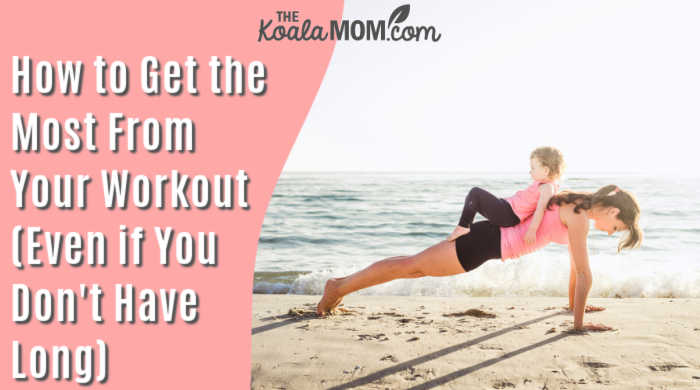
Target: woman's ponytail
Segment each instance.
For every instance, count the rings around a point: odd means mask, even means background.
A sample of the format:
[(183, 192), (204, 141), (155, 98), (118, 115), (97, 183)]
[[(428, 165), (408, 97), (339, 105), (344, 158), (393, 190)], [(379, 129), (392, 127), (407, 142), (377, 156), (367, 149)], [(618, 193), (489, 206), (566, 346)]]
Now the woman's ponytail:
[(639, 223), (640, 209), (636, 200), (632, 194), (627, 191), (621, 189), (616, 185), (608, 185), (601, 188), (594, 193), (564, 191), (552, 197), (548, 204), (548, 208), (555, 204), (560, 206), (563, 204), (575, 204), (574, 212), (578, 213), (582, 210), (590, 210), (593, 206), (605, 207), (614, 207), (620, 210), (617, 218), (623, 222), (627, 228), (628, 234), (623, 238), (618, 246), (618, 250), (638, 247), (641, 244), (643, 235)]

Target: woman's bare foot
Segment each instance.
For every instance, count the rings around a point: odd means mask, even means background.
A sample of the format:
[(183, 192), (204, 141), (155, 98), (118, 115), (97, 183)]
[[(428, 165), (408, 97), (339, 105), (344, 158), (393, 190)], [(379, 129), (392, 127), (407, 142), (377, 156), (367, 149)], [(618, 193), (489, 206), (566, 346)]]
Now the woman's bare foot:
[(458, 225), (451, 234), (447, 237), (447, 241), (452, 241), (457, 239), (457, 238), (470, 232), (470, 229)]
[(331, 313), (332, 310), (339, 305), (343, 297), (339, 295), (337, 290), (339, 279), (331, 278), (326, 283), (323, 296), (319, 302), (317, 306), (316, 313), (320, 316)]
[(613, 328), (602, 324), (596, 324), (588, 323), (583, 325), (580, 329), (573, 328), (567, 331), (570, 333), (577, 334), (585, 333), (588, 331), (601, 332), (608, 331), (612, 331), (617, 330)]
[[(587, 314), (589, 312), (593, 312), (604, 311), (605, 309), (604, 307), (600, 307), (592, 306), (587, 305), (584, 310)], [(570, 312), (574, 312), (573, 311), (570, 307), (566, 306), (562, 308)]]
[(602, 307), (590, 306), (586, 306), (585, 308), (585, 312), (594, 312), (603, 311), (606, 309)]

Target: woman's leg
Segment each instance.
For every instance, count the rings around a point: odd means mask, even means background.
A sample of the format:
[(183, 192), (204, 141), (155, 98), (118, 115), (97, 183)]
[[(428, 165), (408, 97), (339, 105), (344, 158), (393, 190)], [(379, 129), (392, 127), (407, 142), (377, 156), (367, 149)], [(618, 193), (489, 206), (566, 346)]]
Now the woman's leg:
[(317, 306), (317, 314), (322, 315), (327, 313), (338, 305), (344, 296), (355, 291), (401, 278), (416, 278), (426, 276), (448, 276), (463, 273), (464, 271), (457, 257), (455, 241), (443, 241), (413, 256), (401, 256), (388, 258), (374, 263), (366, 268), (348, 276), (340, 278), (334, 278), (327, 281), (322, 299)]

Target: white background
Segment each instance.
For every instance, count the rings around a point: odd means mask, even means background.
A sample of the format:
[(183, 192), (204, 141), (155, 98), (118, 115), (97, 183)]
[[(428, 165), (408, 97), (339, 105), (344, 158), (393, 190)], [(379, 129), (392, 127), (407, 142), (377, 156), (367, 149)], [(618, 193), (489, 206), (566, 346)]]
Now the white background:
[[(410, 16), (402, 25), (434, 25), (443, 37), (437, 42), (339, 41), (318, 94), (285, 167), (285, 171), (416, 171), (527, 172), (529, 152), (538, 145), (553, 145), (563, 150), (570, 172), (636, 172), (657, 175), (694, 175), (700, 164), (697, 133), (700, 128), (700, 1), (491, 1), (456, 2), (411, 2)], [(387, 20), (393, 10), (406, 2), (383, 2), (345, 1), (344, 19)], [(325, 26), (327, 21), (312, 21)]]

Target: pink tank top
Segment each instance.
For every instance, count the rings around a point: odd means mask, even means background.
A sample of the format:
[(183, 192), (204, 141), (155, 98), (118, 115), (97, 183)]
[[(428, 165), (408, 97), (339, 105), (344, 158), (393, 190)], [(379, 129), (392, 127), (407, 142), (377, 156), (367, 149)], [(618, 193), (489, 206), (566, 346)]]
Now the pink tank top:
[[(545, 182), (535, 181), (524, 190), (519, 191), (511, 197), (506, 199), (510, 205), (513, 211), (520, 220), (522, 222), (523, 221), (534, 213), (536, 209), (540, 194), (539, 190), (539, 186)], [(553, 181), (555, 195), (559, 191), (559, 187), (557, 183)]]
[(559, 206), (553, 205), (551, 210), (546, 210), (540, 225), (536, 233), (536, 239), (533, 245), (526, 245), (524, 241), (524, 237), (533, 218), (528, 218), (521, 224), (511, 227), (500, 227), (501, 237), (501, 258), (502, 260), (520, 257), (543, 247), (550, 242), (555, 242), (561, 244), (568, 244), (568, 228), (562, 223), (559, 213)]

